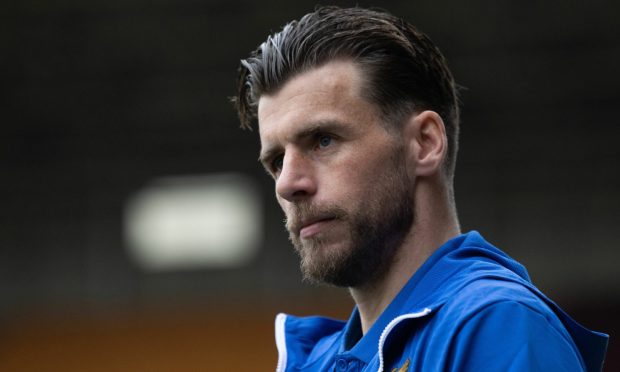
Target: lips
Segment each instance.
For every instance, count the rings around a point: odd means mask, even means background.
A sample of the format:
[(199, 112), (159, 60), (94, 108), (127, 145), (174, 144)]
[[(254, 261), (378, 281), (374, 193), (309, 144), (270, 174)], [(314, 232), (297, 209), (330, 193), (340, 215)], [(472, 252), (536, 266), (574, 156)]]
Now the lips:
[(307, 219), (301, 223), (301, 227), (299, 230), (299, 234), (300, 238), (304, 239), (305, 238), (309, 238), (317, 234), (327, 227), (331, 222), (336, 219), (333, 217), (317, 217), (315, 218)]

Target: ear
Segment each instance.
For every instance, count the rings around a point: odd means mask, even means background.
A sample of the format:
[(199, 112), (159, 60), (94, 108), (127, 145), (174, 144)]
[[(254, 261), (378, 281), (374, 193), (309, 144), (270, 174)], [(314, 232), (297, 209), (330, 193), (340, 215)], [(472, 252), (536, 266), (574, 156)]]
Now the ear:
[(407, 157), (412, 167), (413, 175), (419, 177), (429, 176), (439, 172), (445, 159), (447, 152), (447, 137), (444, 123), (440, 115), (433, 111), (427, 110), (417, 114), (413, 113), (406, 123), (403, 132), (407, 147)]

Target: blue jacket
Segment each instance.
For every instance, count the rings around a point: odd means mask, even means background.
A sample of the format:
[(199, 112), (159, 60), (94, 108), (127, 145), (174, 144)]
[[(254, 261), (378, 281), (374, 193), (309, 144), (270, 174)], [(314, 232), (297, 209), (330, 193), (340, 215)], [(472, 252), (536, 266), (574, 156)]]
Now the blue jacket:
[(362, 338), (357, 307), (347, 322), (319, 317), (307, 317), (303, 318), (280, 314), (276, 317), (276, 342), (279, 354), (277, 371), (545, 371), (601, 371), (608, 340), (607, 335), (587, 330), (573, 320), (533, 285), (525, 268), (485, 240), (476, 232), (470, 232), (450, 240), (432, 254), (408, 282)]

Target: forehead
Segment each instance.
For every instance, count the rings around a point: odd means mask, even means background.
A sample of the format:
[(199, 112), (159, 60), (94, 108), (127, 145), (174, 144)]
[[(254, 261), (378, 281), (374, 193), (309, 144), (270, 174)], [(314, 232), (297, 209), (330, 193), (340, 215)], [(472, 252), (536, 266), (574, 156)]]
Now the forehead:
[(363, 118), (375, 117), (374, 106), (361, 97), (363, 83), (360, 69), (354, 63), (347, 61), (335, 61), (307, 71), (293, 77), (279, 90), (275, 94), (261, 96), (258, 107), (259, 132), (263, 143), (288, 131), (294, 131), (298, 128), (320, 122), (333, 122), (356, 123)]

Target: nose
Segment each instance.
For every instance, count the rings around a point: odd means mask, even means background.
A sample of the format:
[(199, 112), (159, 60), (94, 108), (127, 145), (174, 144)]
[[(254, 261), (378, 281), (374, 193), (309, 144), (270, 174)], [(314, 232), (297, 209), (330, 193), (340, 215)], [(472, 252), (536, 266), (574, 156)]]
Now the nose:
[(284, 157), (281, 171), (276, 181), (276, 192), (279, 197), (291, 202), (303, 199), (316, 194), (316, 180), (315, 182), (311, 161), (299, 153), (292, 151), (287, 151)]

